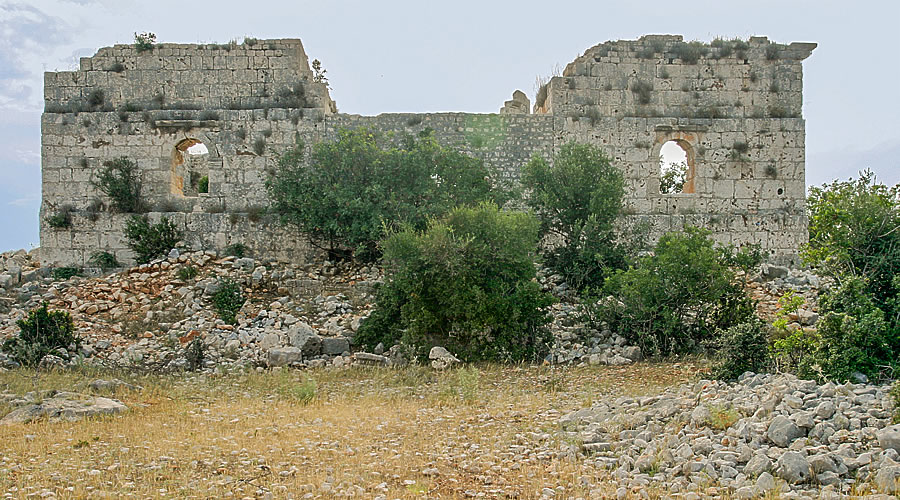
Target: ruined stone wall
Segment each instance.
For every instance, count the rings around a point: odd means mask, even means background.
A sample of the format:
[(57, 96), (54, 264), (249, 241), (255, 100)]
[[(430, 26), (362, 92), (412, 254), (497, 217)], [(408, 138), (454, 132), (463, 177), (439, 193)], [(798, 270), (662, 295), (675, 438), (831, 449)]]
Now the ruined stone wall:
[[(122, 235), (126, 215), (109, 213), (106, 199), (91, 182), (105, 161), (124, 156), (137, 162), (152, 220), (167, 214), (184, 230), (189, 247), (220, 249), (233, 243), (246, 244), (255, 255), (294, 261), (312, 258), (315, 252), (302, 237), (259, 212), (268, 204), (264, 184), (278, 153), (302, 140), (307, 144), (335, 138), (340, 129), (364, 126), (380, 131), (415, 134), (428, 127), (441, 143), (481, 158), (511, 180), (517, 180), (521, 166), (535, 153), (550, 158), (561, 145), (574, 140), (602, 146), (627, 177), (626, 223), (647, 223), (654, 236), (689, 225), (708, 226), (719, 241), (737, 244), (760, 243), (775, 260), (791, 260), (807, 237), (805, 212), (804, 123), (801, 117), (802, 63), (814, 44), (777, 45), (757, 37), (744, 46), (724, 46), (686, 51), (679, 36), (648, 36), (636, 41), (607, 42), (590, 49), (548, 83), (545, 100), (535, 103), (536, 114), (522, 113), (522, 98), (505, 103), (502, 114), (439, 113), (366, 116), (338, 114), (324, 84), (315, 80), (299, 40), (278, 40), (222, 46), (167, 45), (139, 54), (130, 45), (101, 49), (95, 57), (82, 59), (80, 71), (45, 74), (46, 109), (42, 119), (43, 201), (41, 219), (41, 256), (46, 263), (83, 265), (98, 250), (114, 252), (122, 262), (132, 258)], [(659, 150), (667, 140), (675, 140), (687, 152), (691, 170), (684, 194), (659, 194)], [(67, 206), (74, 209), (71, 228), (52, 228), (45, 219)], [(187, 149), (200, 142), (209, 150), (202, 161), (190, 160)], [(208, 193), (198, 193), (197, 178), (208, 175)]]

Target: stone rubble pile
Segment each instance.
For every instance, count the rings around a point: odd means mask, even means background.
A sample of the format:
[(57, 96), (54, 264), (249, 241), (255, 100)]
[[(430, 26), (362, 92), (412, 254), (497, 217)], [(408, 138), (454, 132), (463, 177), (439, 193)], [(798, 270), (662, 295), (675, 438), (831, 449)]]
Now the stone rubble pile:
[[(354, 352), (353, 336), (374, 305), (373, 287), (384, 279), (379, 268), (338, 266), (329, 262), (304, 266), (258, 261), (251, 258), (221, 257), (212, 252), (173, 252), (166, 258), (106, 276), (55, 281), (32, 254), (21, 251), (0, 254), (0, 291), (0, 339), (18, 333), (15, 322), (46, 300), (52, 309), (70, 310), (83, 343), (79, 352), (48, 356), (44, 365), (65, 365), (64, 359), (122, 367), (180, 371), (190, 366), (185, 347), (197, 338), (204, 344), (202, 368), (237, 365), (255, 367), (338, 367), (354, 364), (401, 364), (407, 361), (398, 346), (381, 346), (372, 353)], [(551, 307), (553, 342), (546, 363), (557, 364), (623, 365), (642, 360), (642, 350), (607, 330), (598, 331), (583, 324), (577, 294), (556, 274), (541, 268), (538, 275), (543, 288), (561, 300)], [(764, 264), (758, 276), (748, 281), (748, 290), (758, 302), (761, 316), (772, 317), (779, 297), (789, 289), (803, 295), (808, 303), (789, 319), (808, 327), (816, 322), (815, 301), (821, 280), (812, 273)], [(236, 325), (226, 324), (215, 313), (210, 301), (225, 279), (239, 283), (248, 300), (238, 313)], [(189, 267), (196, 270), (196, 277), (179, 276), (179, 272)], [(0, 353), (0, 367), (14, 364)]]
[[(224, 365), (275, 366), (290, 364), (301, 366), (342, 365), (341, 357), (349, 362), (351, 338), (371, 309), (373, 285), (382, 279), (380, 270), (366, 267), (356, 269), (340, 268), (328, 262), (315, 266), (263, 263), (250, 258), (220, 257), (211, 252), (173, 253), (167, 258), (99, 278), (73, 278), (64, 281), (42, 278), (7, 291), (2, 303), (9, 304), (6, 313), (0, 316), (0, 339), (18, 334), (17, 320), (26, 317), (28, 311), (47, 301), (51, 309), (70, 310), (82, 344), (78, 352), (53, 355), (55, 364), (68, 357), (70, 363), (83, 362), (130, 368), (177, 370), (187, 367), (186, 348), (195, 338), (204, 343), (203, 364), (208, 368)], [(222, 285), (224, 279), (239, 283), (247, 300), (237, 315), (237, 324), (231, 326), (218, 318), (210, 300)], [(194, 277), (179, 277), (179, 271), (189, 267), (197, 271)], [(12, 366), (12, 361), (0, 353), (0, 366)], [(301, 357), (291, 353), (297, 349)]]
[(890, 494), (900, 493), (900, 425), (891, 425), (894, 408), (889, 386), (826, 383), (822, 385), (788, 375), (756, 374), (746, 373), (735, 383), (704, 381), (683, 385), (649, 397), (608, 399), (561, 417), (559, 423), (569, 441), (581, 443), (578, 452), (598, 467), (609, 470), (621, 483), (619, 497), (651, 487), (670, 493), (672, 497), (693, 499), (714, 495), (729, 495), (734, 498), (755, 498), (775, 495), (784, 498), (839, 498), (843, 495), (871, 493), (871, 489)]

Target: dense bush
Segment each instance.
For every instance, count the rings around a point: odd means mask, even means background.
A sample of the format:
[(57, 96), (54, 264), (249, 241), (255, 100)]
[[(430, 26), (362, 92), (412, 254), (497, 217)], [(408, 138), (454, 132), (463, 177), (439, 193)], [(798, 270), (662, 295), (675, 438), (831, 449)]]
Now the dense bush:
[(429, 217), (442, 216), (455, 206), (489, 200), (503, 201), (505, 193), (492, 187), (490, 173), (481, 160), (441, 147), (428, 130), (417, 140), (409, 136), (395, 146), (383, 146), (384, 139), (365, 129), (340, 131), (338, 141), (316, 144), (307, 156), (302, 145), (280, 155), (278, 168), (267, 184), (274, 212), (279, 214), (283, 222), (292, 224), (311, 237), (313, 244), (329, 251), (334, 257), (352, 253), (363, 261), (378, 258), (377, 242), (385, 236), (385, 229), (406, 224), (417, 230), (423, 230)]
[(847, 276), (861, 276), (866, 278), (866, 293), (871, 295), (877, 304), (883, 304), (897, 296), (897, 291), (892, 282), (900, 270), (900, 214), (900, 185), (890, 187), (877, 183), (873, 174), (869, 171), (862, 173), (857, 180), (838, 181), (819, 187), (811, 187), (808, 199), (809, 221), (809, 243), (804, 252), (805, 259), (819, 270), (836, 277)]
[(147, 216), (133, 216), (126, 222), (125, 235), (128, 244), (135, 254), (135, 259), (138, 264), (145, 264), (154, 259), (164, 257), (178, 242), (182, 237), (175, 224), (165, 217), (155, 224), (151, 225)]
[(239, 284), (232, 280), (227, 279), (219, 281), (219, 289), (212, 295), (212, 303), (217, 313), (222, 320), (229, 324), (235, 324), (237, 312), (241, 309), (246, 299), (243, 295)]
[(545, 352), (551, 339), (545, 326), (550, 320), (545, 308), (553, 301), (536, 282), (533, 260), (538, 238), (538, 223), (532, 216), (519, 212), (502, 212), (493, 204), (485, 203), (473, 208), (464, 207), (455, 209), (444, 219), (431, 221), (424, 232), (409, 228), (391, 234), (383, 243), (386, 280), (378, 291), (375, 311), (361, 326), (356, 338), (360, 344), (371, 347), (381, 342), (389, 346), (399, 342), (414, 348), (418, 355), (424, 356), (433, 345), (442, 345), (464, 360), (535, 360)]
[(822, 315), (817, 332), (804, 353), (802, 362), (819, 376), (847, 381), (857, 371), (873, 378), (895, 369), (900, 351), (900, 251), (900, 185), (892, 187), (877, 183), (872, 173), (866, 170), (857, 180), (838, 181), (811, 189), (808, 199), (810, 239), (803, 256), (821, 272), (834, 278), (838, 286), (823, 295), (819, 309)]
[(97, 251), (92, 254), (89, 263), (104, 270), (115, 268), (121, 266), (114, 254), (106, 251)]
[(759, 372), (763, 371), (769, 367), (769, 340), (766, 326), (759, 320), (755, 318), (747, 322), (735, 325), (725, 330), (721, 330), (716, 334), (716, 338), (712, 346), (716, 349), (716, 356), (718, 360), (713, 368), (712, 374), (714, 378), (725, 380), (735, 379), (746, 371)]
[(736, 259), (731, 248), (716, 248), (707, 230), (689, 227), (682, 233), (667, 233), (658, 241), (653, 255), (640, 258), (635, 265), (624, 271), (620, 270), (608, 278), (603, 289), (603, 294), (613, 296), (606, 299), (588, 298), (585, 305), (594, 322), (606, 321), (610, 329), (641, 347), (645, 353), (665, 355), (693, 350), (703, 342), (708, 342), (715, 338), (716, 331), (746, 322), (753, 314), (754, 308), (730, 266), (735, 261), (754, 263), (746, 254)]
[(73, 347), (77, 348), (79, 341), (74, 333), (75, 329), (73, 322), (68, 312), (64, 311), (48, 311), (48, 305), (45, 301), (41, 307), (29, 311), (28, 317), (17, 321), (20, 332), (19, 336), (7, 338), (2, 345), (3, 352), (9, 354), (12, 359), (25, 366), (37, 366), (45, 355), (50, 354), (65, 356), (61, 350), (67, 350)]
[(141, 188), (140, 173), (136, 164), (127, 158), (123, 157), (104, 162), (103, 167), (97, 174), (96, 178), (92, 180), (92, 184), (111, 199), (110, 207), (117, 211), (123, 213), (139, 213), (143, 211), (144, 207), (140, 194)]
[(51, 270), (51, 277), (55, 280), (67, 280), (73, 277), (82, 275), (82, 269), (78, 267), (58, 267)]
[(868, 286), (864, 277), (849, 277), (837, 288), (822, 296), (820, 308), (825, 313), (817, 324), (818, 336), (813, 359), (824, 375), (837, 380), (848, 380), (855, 371), (875, 378), (883, 371), (888, 371), (895, 364), (899, 335), (895, 319), (893, 326), (882, 308), (876, 305), (874, 297), (867, 292)]
[(547, 265), (565, 277), (568, 283), (578, 289), (601, 284), (604, 277), (613, 270), (624, 268), (628, 250), (618, 243), (614, 223), (621, 211), (624, 192), (624, 178), (622, 172), (610, 163), (610, 159), (599, 149), (589, 145), (570, 143), (563, 146), (550, 165), (543, 157), (534, 156), (523, 168), (522, 184), (527, 190), (526, 201), (541, 221), (541, 235), (547, 237), (550, 247), (546, 253)]

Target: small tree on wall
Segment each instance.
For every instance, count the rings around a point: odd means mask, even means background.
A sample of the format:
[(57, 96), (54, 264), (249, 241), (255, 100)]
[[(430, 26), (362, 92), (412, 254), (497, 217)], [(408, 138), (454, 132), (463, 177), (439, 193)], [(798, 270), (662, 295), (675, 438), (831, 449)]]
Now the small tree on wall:
[(140, 173), (135, 162), (125, 157), (103, 162), (103, 167), (97, 174), (96, 178), (92, 180), (92, 184), (111, 199), (111, 208), (115, 211), (123, 213), (141, 213), (144, 208), (140, 195), (141, 188)]

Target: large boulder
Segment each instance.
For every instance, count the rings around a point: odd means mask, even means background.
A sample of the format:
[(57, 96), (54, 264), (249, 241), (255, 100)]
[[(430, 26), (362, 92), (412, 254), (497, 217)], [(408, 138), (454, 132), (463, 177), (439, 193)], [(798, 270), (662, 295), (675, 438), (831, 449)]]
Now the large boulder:
[(767, 433), (769, 440), (779, 447), (787, 447), (796, 439), (805, 435), (805, 434), (797, 425), (787, 418), (783, 416), (778, 416), (773, 419), (768, 428)]
[(289, 329), (289, 336), (291, 345), (301, 349), (304, 357), (312, 357), (321, 354), (322, 340), (310, 326), (304, 322), (298, 322)]
[(273, 348), (268, 351), (268, 365), (271, 367), (276, 367), (285, 366), (295, 362), (301, 361), (303, 356), (302, 351), (299, 347), (279, 347)]
[(776, 475), (791, 484), (796, 484), (808, 482), (811, 476), (811, 470), (809, 462), (801, 453), (793, 451), (787, 451), (777, 460)]
[(876, 434), (879, 444), (884, 450), (893, 449), (900, 453), (900, 424), (886, 427), (878, 431)]
[(434, 346), (429, 353), (429, 358), (434, 369), (442, 370), (448, 368), (453, 365), (460, 362), (460, 360), (454, 356), (446, 349), (440, 346)]
[(69, 392), (60, 392), (36, 404), (27, 405), (14, 410), (0, 420), (0, 424), (10, 424), (27, 423), (38, 418), (47, 418), (53, 421), (75, 421), (94, 416), (119, 414), (127, 410), (127, 406), (117, 400), (108, 398), (92, 396)]
[(895, 466), (884, 466), (879, 469), (875, 477), (875, 484), (880, 492), (888, 494), (895, 494), (900, 493), (900, 466), (893, 465)]
[(350, 345), (349, 340), (345, 337), (326, 337), (322, 339), (321, 343), (322, 353), (330, 355), (339, 355), (350, 350)]

